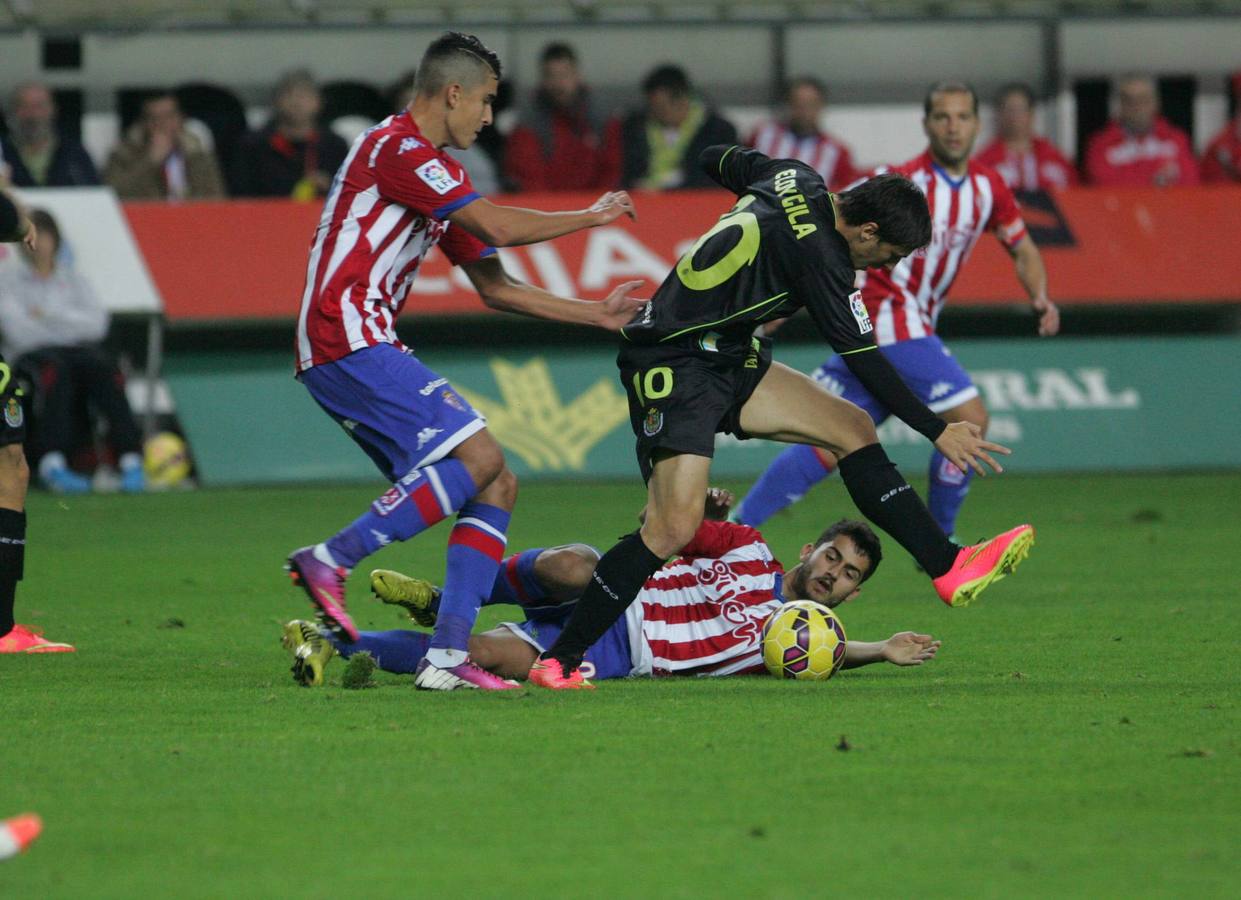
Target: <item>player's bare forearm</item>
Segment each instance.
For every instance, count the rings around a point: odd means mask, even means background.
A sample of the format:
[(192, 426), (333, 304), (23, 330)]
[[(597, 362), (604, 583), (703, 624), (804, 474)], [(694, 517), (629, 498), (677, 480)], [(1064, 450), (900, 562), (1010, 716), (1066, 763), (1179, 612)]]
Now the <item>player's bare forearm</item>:
[(884, 642), (863, 642), (849, 639), (846, 644), (845, 659), (841, 668), (849, 669), (883, 661), (882, 648)]
[(848, 641), (846, 645), (846, 656), (842, 668), (853, 668), (873, 663), (886, 661), (899, 666), (916, 666), (934, 658), (942, 643), (929, 635), (912, 632), (900, 632), (881, 642), (870, 642)]
[(604, 195), (590, 208), (584, 210), (550, 212), (498, 205), (480, 198), (449, 215), (449, 220), (491, 246), (500, 247), (525, 245), (549, 240), (581, 230), (607, 224), (622, 215), (635, 216), (632, 203), (623, 191)]
[(629, 295), (639, 286), (641, 282), (627, 282), (615, 289), (605, 299), (598, 301), (562, 297), (514, 278), (505, 271), (498, 256), (490, 256), (463, 267), (483, 301), (490, 308), (541, 319), (593, 326), (615, 331), (632, 319), (644, 302)]
[(1048, 297), (1048, 289), (1046, 269), (1037, 246), (1028, 234), (1009, 252), (1013, 256), (1016, 276), (1025, 290), (1034, 310), (1039, 317), (1039, 335), (1050, 336), (1059, 332), (1059, 311)]

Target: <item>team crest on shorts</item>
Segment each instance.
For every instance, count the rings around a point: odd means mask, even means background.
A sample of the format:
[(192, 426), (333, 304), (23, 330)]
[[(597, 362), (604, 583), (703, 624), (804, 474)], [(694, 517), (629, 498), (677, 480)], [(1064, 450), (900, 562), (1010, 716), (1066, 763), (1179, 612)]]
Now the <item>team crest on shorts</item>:
[(459, 411), (465, 411), (464, 405), (458, 396), (451, 389), (446, 389), (442, 391), (441, 396), (444, 402), (451, 407)]
[(643, 432), (645, 436), (650, 437), (654, 436), (662, 429), (663, 421), (663, 417), (662, 412), (655, 408), (650, 408), (643, 422)]
[(24, 414), (21, 406), (16, 398), (9, 398), (5, 405), (4, 414), (5, 423), (12, 428), (18, 428), (23, 424), (24, 418)]

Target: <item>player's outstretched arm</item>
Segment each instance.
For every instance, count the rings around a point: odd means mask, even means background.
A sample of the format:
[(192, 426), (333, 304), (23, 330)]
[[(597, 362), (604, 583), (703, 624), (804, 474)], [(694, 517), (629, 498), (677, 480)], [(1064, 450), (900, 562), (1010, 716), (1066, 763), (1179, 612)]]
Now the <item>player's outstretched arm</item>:
[(448, 215), (450, 221), (491, 246), (500, 247), (523, 245), (541, 242), (581, 230), (608, 224), (624, 214), (636, 220), (636, 211), (628, 194), (624, 191), (604, 193), (589, 209), (574, 211), (546, 212), (516, 207), (500, 206), (480, 197)]
[(503, 267), (497, 254), (462, 266), (484, 303), (490, 308), (549, 320), (596, 326), (611, 331), (618, 331), (634, 317), (646, 301), (631, 295), (642, 285), (643, 281), (629, 281), (620, 285), (601, 301), (595, 301), (561, 297), (513, 278)]
[(1047, 275), (1039, 250), (1031, 237), (1027, 233), (1010, 251), (1014, 264), (1017, 277), (1029, 296), (1032, 307), (1039, 318), (1038, 330), (1039, 336), (1054, 336), (1059, 332), (1060, 320), (1058, 308), (1048, 299)]
[(848, 641), (846, 645), (846, 654), (843, 668), (853, 668), (873, 663), (886, 661), (899, 666), (917, 666), (934, 657), (941, 645), (940, 641), (934, 639), (929, 635), (910, 632), (901, 632), (894, 635), (885, 641), (873, 642)]
[(980, 475), (987, 475), (984, 465), (998, 473), (1004, 470), (991, 454), (1010, 455), (1011, 449), (985, 439), (977, 425), (967, 422), (946, 423), (927, 408), (909, 388), (889, 361), (875, 346), (842, 354), (846, 365), (868, 391), (901, 420), (933, 442), (937, 449), (964, 473), (968, 467)]

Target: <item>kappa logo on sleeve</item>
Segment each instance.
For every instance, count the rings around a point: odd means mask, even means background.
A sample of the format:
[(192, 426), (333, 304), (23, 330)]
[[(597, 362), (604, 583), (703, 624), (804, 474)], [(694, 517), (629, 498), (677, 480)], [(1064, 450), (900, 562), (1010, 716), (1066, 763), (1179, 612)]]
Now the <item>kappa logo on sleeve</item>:
[(454, 177), (439, 160), (430, 160), (415, 169), (415, 173), (433, 190), (438, 194), (443, 195), (462, 184), (460, 180)]
[(855, 291), (850, 295), (849, 299), (851, 311), (859, 328), (860, 334), (866, 334), (873, 331), (873, 327), (870, 319), (860, 291)]

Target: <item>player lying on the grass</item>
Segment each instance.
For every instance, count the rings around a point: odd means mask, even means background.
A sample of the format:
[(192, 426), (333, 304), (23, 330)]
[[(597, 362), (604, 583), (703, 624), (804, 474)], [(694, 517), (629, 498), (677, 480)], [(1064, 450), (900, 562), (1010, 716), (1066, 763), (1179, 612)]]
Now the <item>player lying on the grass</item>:
[(796, 160), (777, 159), (737, 146), (713, 146), (698, 158), (705, 172), (739, 199), (684, 255), (641, 312), (625, 328), (617, 362), (627, 395), (639, 466), (647, 485), (649, 513), (640, 531), (627, 535), (604, 554), (561, 635), (536, 662), (529, 680), (545, 688), (570, 689), (584, 686), (578, 667), (586, 651), (623, 614), (647, 578), (690, 541), (702, 520), (701, 497), (707, 489), (716, 432), (816, 446), (833, 454), (853, 502), (865, 517), (891, 535), (920, 564), (945, 604), (962, 607), (1017, 566), (1033, 542), (1033, 528), (1024, 524), (977, 546), (961, 547), (949, 539), (882, 449), (872, 419), (855, 404), (832, 395), (808, 377), (771, 360), (770, 342), (753, 336), (755, 328), (805, 307), (822, 336), (869, 392), (961, 469), (1003, 471), (990, 454), (1010, 451), (984, 439), (978, 426), (969, 422), (946, 423), (919, 400), (877, 348), (872, 324), (854, 283), (855, 269), (891, 268), (932, 239), (931, 219), (924, 194), (904, 175), (881, 174), (837, 196), (830, 193), (817, 172)]
[[(801, 550), (799, 563), (786, 574), (757, 530), (722, 521), (733, 498), (727, 492), (714, 489), (706, 505), (709, 518), (679, 556), (652, 575), (624, 615), (586, 652), (583, 668), (590, 677), (606, 679), (640, 675), (728, 675), (765, 673), (761, 648), (762, 623), (784, 602), (806, 598), (833, 608), (854, 597), (880, 564), (881, 550), (878, 538), (865, 522), (840, 520)], [(502, 678), (524, 678), (537, 655), (557, 637), (583, 588), (589, 583), (599, 554), (583, 543), (523, 551), (504, 561), (487, 604), (520, 604), (526, 618), (471, 637), (468, 650), (476, 663)], [(337, 652), (346, 657), (367, 650), (385, 672), (413, 673), (429, 645), (430, 635), (406, 629), (361, 633), (357, 642), (344, 643), (314, 623), (294, 620), (285, 625), (283, 643), (294, 655), (293, 677), (306, 686), (322, 683), (324, 667)], [(903, 631), (882, 642), (848, 641), (844, 668), (882, 661), (910, 667), (934, 657), (940, 644), (927, 635)], [(439, 594), (431, 583), (384, 569), (372, 572), (372, 589), (382, 601), (404, 606), (418, 624), (429, 627), (435, 622)]]
[[(24, 415), (18, 386), (8, 365), (0, 355), (0, 654), (21, 653), (72, 652), (75, 648), (69, 644), (49, 641), (43, 638), (39, 630), (14, 622), (14, 607), (17, 582), (23, 578), (26, 537), (26, 516), (24, 508), (30, 472), (22, 446), (25, 435)], [(6, 194), (0, 184), (0, 242), (21, 242), (33, 250), (36, 237), (36, 227), (16, 202)]]
[(513, 686), (471, 664), (466, 650), (475, 617), (502, 557), (518, 487), (500, 446), (487, 430), (485, 421), (444, 377), (422, 364), (398, 338), (394, 328), (425, 254), (437, 245), (464, 272), (488, 307), (529, 316), (619, 330), (641, 303), (628, 295), (640, 282), (625, 282), (600, 303), (561, 297), (510, 277), (493, 248), (535, 243), (611, 222), (635, 211), (626, 193), (607, 193), (584, 211), (543, 212), (493, 204), (478, 194), (449, 148), (467, 150), (491, 119), (501, 71), (499, 57), (473, 36), (450, 32), (431, 44), (417, 69), (415, 95), (407, 107), (359, 136), (334, 178), (311, 249), (297, 332), (297, 376), (316, 402), (366, 452), (392, 486), (359, 517), (330, 538), (290, 553), (286, 567), (331, 629), (351, 640), (358, 634), (346, 607), (345, 580), (350, 570), (385, 544), (412, 539), (446, 517), (457, 516), (448, 538), (443, 610), (418, 680), (421, 687), (449, 690), (465, 686), (504, 690)]

